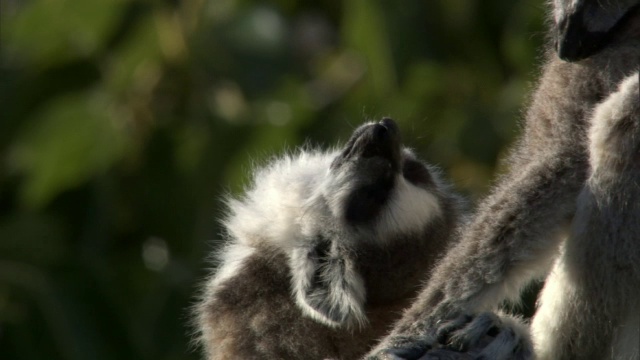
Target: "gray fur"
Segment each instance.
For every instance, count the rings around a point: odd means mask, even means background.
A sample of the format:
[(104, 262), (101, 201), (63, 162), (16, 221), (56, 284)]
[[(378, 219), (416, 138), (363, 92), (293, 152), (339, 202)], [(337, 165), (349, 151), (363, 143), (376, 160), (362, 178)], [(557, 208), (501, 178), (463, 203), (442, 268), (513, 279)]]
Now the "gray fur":
[[(631, 328), (623, 329), (628, 314), (639, 312), (640, 284), (640, 166), (640, 92), (637, 72), (623, 82), (619, 90), (597, 107), (590, 132), (590, 157), (591, 173), (587, 183), (578, 198), (578, 204), (569, 238), (564, 243), (541, 296), (540, 309), (531, 325), (537, 346), (538, 359), (570, 359), (581, 358), (614, 359), (640, 359), (640, 321), (630, 324)], [(619, 344), (615, 338), (625, 336), (629, 331), (635, 339), (635, 343)]]
[(416, 159), (412, 152), (401, 147), (395, 122), (386, 120), (361, 126), (341, 151), (323, 152), (302, 151), (294, 155), (275, 160), (255, 175), (254, 184), (243, 198), (229, 201), (230, 214), (224, 222), (229, 235), (227, 243), (219, 255), (221, 265), (208, 282), (197, 311), (200, 339), (209, 359), (354, 359), (363, 356), (389, 328), (416, 294), (424, 278), (449, 242), (460, 218), (461, 201), (440, 178), (436, 170)]
[[(640, 332), (640, 219), (640, 123), (638, 105), (640, 98), (637, 83), (640, 54), (640, 16), (636, 13), (633, 19), (617, 30), (600, 52), (582, 61), (571, 63), (561, 61), (554, 52), (549, 51), (542, 75), (527, 112), (523, 135), (509, 157), (511, 171), (502, 177), (490, 195), (481, 203), (473, 220), (462, 232), (461, 239), (437, 266), (427, 286), (389, 335), (370, 355), (370, 359), (395, 358), (417, 359), (424, 353), (414, 349), (439, 348), (437, 333), (443, 322), (465, 315), (494, 310), (504, 299), (517, 299), (521, 288), (534, 278), (548, 277), (532, 327), (536, 356), (542, 359), (639, 359)], [(611, 1), (605, 3), (627, 6), (629, 2)], [(514, 357), (531, 351), (524, 346)], [(502, 331), (512, 331), (512, 326), (504, 326)]]

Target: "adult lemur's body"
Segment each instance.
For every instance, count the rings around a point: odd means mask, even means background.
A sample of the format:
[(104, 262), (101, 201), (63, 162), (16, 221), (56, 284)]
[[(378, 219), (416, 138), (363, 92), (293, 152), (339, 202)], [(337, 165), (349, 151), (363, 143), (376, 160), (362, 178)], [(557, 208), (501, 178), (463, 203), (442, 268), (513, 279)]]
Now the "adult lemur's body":
[[(638, 88), (638, 71), (640, 59), (640, 18), (636, 1), (555, 0), (554, 17), (560, 36), (557, 43), (561, 55), (570, 60), (585, 59), (572, 63), (561, 61), (551, 49), (542, 76), (527, 113), (524, 133), (510, 157), (511, 171), (503, 177), (479, 208), (473, 220), (463, 231), (461, 240), (436, 268), (427, 287), (390, 334), (371, 354), (371, 358), (396, 358), (416, 359), (443, 341), (463, 348), (474, 344), (494, 324), (484, 316), (463, 316), (495, 309), (505, 298), (518, 298), (520, 289), (534, 277), (548, 276), (532, 326), (535, 355), (541, 359), (640, 359), (640, 94)], [(505, 328), (485, 350), (485, 358), (506, 359), (532, 356), (517, 339), (522, 333)], [(601, 39), (597, 47), (583, 41), (585, 32)]]
[(389, 328), (416, 293), (436, 258), (441, 255), (459, 220), (459, 200), (431, 168), (421, 162), (408, 150), (401, 147), (397, 126), (389, 118), (377, 123), (366, 124), (357, 129), (343, 150), (333, 152), (305, 151), (275, 161), (255, 174), (254, 184), (243, 199), (229, 201), (230, 216), (225, 220), (229, 241), (220, 254), (221, 266), (207, 284), (198, 312), (201, 341), (206, 350), (208, 359), (354, 359), (364, 355)]

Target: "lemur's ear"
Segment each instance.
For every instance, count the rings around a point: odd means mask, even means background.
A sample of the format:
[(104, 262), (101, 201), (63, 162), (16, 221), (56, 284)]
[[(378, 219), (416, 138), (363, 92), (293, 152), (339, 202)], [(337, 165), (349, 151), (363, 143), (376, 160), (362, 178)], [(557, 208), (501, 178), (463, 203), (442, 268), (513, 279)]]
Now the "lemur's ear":
[(290, 258), (294, 296), (298, 305), (306, 315), (332, 327), (362, 325), (367, 321), (364, 310), (365, 294), (364, 282), (356, 270), (354, 262), (348, 251), (337, 246), (334, 242), (322, 239), (308, 246), (298, 247), (292, 251)]

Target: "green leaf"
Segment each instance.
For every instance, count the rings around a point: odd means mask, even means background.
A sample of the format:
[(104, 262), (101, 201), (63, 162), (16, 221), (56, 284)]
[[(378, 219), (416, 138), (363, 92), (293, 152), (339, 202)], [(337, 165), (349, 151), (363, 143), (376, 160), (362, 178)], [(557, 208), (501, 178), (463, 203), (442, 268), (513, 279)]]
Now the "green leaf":
[(38, 0), (30, 3), (19, 11), (13, 17), (5, 16), (2, 20), (2, 40), (10, 52), (26, 58), (27, 62), (32, 62), (42, 65), (49, 65), (95, 54), (104, 44), (121, 14), (123, 1), (117, 0), (58, 0), (52, 1)]
[(13, 153), (13, 164), (17, 170), (25, 175), (21, 195), (23, 203), (30, 207), (39, 207), (44, 205), (60, 192), (77, 186), (109, 168), (123, 153), (126, 141), (126, 137), (121, 121), (127, 118), (103, 94), (92, 92), (72, 95), (60, 98), (37, 114), (30, 125), (14, 144)]
[[(119, 48), (115, 50), (104, 66), (105, 76), (105, 85), (109, 91), (120, 93), (135, 92), (147, 96), (149, 92), (157, 82), (161, 76), (163, 56), (159, 29), (162, 23), (160, 14), (143, 17), (129, 34), (127, 38)], [(172, 31), (175, 29), (169, 29), (165, 31)]]
[(387, 33), (385, 18), (382, 10), (377, 1), (359, 0), (344, 2), (344, 37), (348, 46), (352, 48), (365, 57), (368, 65), (368, 76), (371, 82), (373, 94), (380, 99), (397, 88), (397, 83), (391, 50)]

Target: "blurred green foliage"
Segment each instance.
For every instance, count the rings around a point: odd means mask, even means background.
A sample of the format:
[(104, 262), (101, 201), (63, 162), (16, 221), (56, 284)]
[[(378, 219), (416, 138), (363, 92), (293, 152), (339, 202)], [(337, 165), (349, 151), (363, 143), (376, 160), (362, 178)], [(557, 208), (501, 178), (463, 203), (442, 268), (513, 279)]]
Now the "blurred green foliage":
[(85, 0), (2, 0), (0, 11), (0, 359), (198, 359), (198, 352), (189, 347), (189, 308), (208, 266), (205, 259), (220, 237), (216, 221), (224, 210), (219, 199), (226, 192), (239, 192), (253, 163), (307, 141), (328, 146), (345, 140), (353, 128), (364, 120), (390, 116), (399, 122), (406, 142), (430, 161), (445, 168), (460, 189), (475, 198), (486, 190), (502, 151), (517, 131), (517, 120), (535, 72), (535, 58), (542, 42), (542, 0), (461, 0), (399, 1), (388, 0), (312, 1), (199, 0), (187, 1)]

